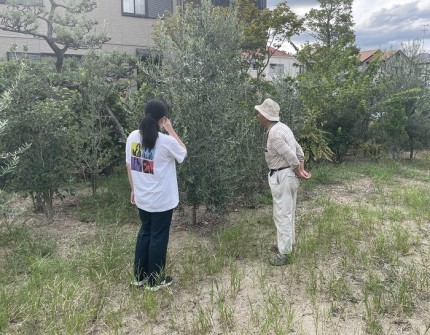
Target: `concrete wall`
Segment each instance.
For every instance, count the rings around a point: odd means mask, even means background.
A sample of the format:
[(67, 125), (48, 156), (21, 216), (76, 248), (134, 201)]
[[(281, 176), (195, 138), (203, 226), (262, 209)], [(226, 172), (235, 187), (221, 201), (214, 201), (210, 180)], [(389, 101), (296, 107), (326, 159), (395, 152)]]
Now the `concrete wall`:
[[(154, 46), (152, 39), (152, 27), (156, 19), (122, 15), (122, 0), (98, 0), (98, 7), (90, 14), (100, 23), (94, 28), (98, 30), (105, 28), (111, 38), (112, 39), (103, 46), (103, 50), (119, 50), (130, 54), (135, 55), (137, 49), (143, 49)], [(28, 46), (28, 52), (37, 54), (42, 53), (52, 53), (52, 51), (43, 39), (36, 38), (26, 35), (12, 33), (0, 30), (0, 58), (6, 59), (10, 45), (15, 44), (18, 46), (18, 52), (21, 52), (24, 45)], [(82, 54), (86, 51), (80, 50), (69, 50), (66, 54)], [(177, 0), (172, 0), (172, 7), (176, 8)], [(6, 5), (0, 4), (0, 11), (6, 9)], [(44, 0), (45, 3), (49, 3), (49, 0)]]

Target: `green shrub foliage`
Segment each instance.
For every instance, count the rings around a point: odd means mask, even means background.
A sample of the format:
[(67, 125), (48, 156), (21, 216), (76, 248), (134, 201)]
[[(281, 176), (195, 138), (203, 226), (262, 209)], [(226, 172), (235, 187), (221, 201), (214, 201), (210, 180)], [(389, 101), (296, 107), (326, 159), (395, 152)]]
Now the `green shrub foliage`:
[(186, 143), (189, 155), (180, 170), (181, 189), (186, 193), (186, 200), (195, 207), (201, 204), (221, 209), (244, 194), (251, 184), (255, 183), (255, 178), (261, 170), (261, 160), (263, 156), (262, 133), (258, 128), (254, 106), (258, 101), (253, 97), (246, 65), (242, 60), (240, 47), (243, 33), (234, 12), (230, 9), (215, 7), (208, 1), (203, 1), (200, 7), (188, 6), (172, 17), (157, 22), (155, 40), (158, 50), (162, 50), (161, 62), (151, 61), (142, 64), (141, 69), (147, 82), (156, 84), (159, 96), (163, 97), (171, 107), (171, 119)]

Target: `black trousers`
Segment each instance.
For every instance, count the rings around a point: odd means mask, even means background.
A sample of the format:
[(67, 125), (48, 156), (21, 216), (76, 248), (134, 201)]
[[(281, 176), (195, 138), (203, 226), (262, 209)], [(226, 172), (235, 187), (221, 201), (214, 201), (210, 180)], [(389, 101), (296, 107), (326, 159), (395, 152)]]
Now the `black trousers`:
[(147, 279), (150, 285), (154, 285), (158, 281), (163, 279), (163, 272), (166, 262), (166, 256), (169, 237), (169, 232), (172, 219), (173, 209), (163, 212), (149, 212), (139, 209), (139, 215), (142, 224), (137, 237), (134, 266), (134, 273), (136, 280), (141, 281)]

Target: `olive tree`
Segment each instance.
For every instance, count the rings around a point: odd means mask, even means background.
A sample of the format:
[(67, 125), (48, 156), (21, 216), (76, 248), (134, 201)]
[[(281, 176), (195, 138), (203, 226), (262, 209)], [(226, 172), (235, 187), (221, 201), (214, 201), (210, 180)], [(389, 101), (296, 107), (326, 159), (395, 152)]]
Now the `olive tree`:
[(8, 121), (8, 125), (5, 130), (3, 143), (7, 152), (30, 142), (32, 147), (20, 156), (20, 164), (16, 166), (10, 187), (18, 191), (23, 191), (31, 196), (36, 210), (45, 212), (50, 223), (53, 219), (53, 200), (55, 195), (70, 179), (70, 144), (73, 139), (68, 128), (71, 112), (67, 96), (63, 93), (68, 90), (60, 88), (58, 83), (63, 81), (58, 74), (52, 72), (49, 65), (41, 63), (34, 63), (23, 61), (13, 61), (0, 63), (0, 88), (3, 92), (8, 89), (19, 71), (21, 62), (26, 62), (26, 69), (22, 74), (20, 84), (16, 86), (11, 102), (4, 111), (4, 116)]
[[(19, 160), (19, 155), (26, 151), (30, 146), (29, 144), (23, 144), (17, 149), (13, 151), (3, 151), (5, 142), (4, 138), (7, 128), (7, 120), (4, 111), (10, 104), (12, 100), (12, 94), (16, 88), (20, 81), (22, 76), (22, 72), (25, 71), (25, 66), (22, 62), (19, 70), (15, 79), (10, 88), (9, 88), (3, 92), (0, 98), (0, 139), (3, 139), (0, 143), (0, 178), (9, 174), (11, 174), (18, 164)], [(0, 211), (3, 210), (4, 195), (4, 191), (0, 188)]]
[[(136, 61), (133, 57), (117, 52), (100, 52), (92, 51), (84, 56), (80, 62), (71, 67), (68, 73), (68, 80), (72, 87), (78, 92), (71, 101), (71, 107), (74, 112), (70, 117), (71, 121), (70, 129), (73, 133), (74, 141), (70, 144), (73, 155), (73, 163), (79, 172), (90, 179), (93, 195), (96, 193), (100, 174), (117, 163), (122, 152), (122, 146), (116, 138), (125, 139), (120, 135), (125, 133), (121, 125), (121, 130), (119, 134), (114, 130), (118, 127), (111, 127), (111, 119), (105, 111), (108, 105), (115, 109), (123, 93), (130, 91), (135, 84), (134, 72)], [(117, 124), (126, 122), (124, 113), (116, 113), (122, 117)]]
[(155, 40), (158, 50), (162, 51), (161, 62), (145, 62), (141, 67), (145, 82), (154, 83), (158, 90), (158, 95), (166, 100), (171, 108), (171, 116), (188, 149), (188, 156), (180, 169), (180, 189), (185, 192), (187, 201), (193, 206), (193, 222), (196, 222), (196, 210), (199, 205), (222, 208), (243, 196), (249, 186), (258, 175), (259, 161), (263, 155), (262, 137), (255, 136), (257, 127), (255, 113), (253, 106), (257, 103), (251, 94), (247, 66), (242, 60), (240, 47), (243, 36), (243, 31), (234, 12), (229, 8), (214, 7), (209, 1), (204, 0), (199, 8), (188, 6), (171, 17), (157, 22), (155, 29)]

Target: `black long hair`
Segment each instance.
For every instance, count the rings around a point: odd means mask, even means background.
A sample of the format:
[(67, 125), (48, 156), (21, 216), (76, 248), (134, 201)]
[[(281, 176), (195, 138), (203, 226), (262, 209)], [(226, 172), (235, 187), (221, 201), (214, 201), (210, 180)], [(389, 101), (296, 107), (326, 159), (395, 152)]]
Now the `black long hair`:
[(145, 105), (144, 113), (144, 117), (141, 122), (139, 128), (140, 133), (142, 141), (142, 147), (145, 148), (152, 149), (155, 145), (158, 135), (159, 130), (158, 121), (165, 116), (167, 117), (168, 107), (163, 101), (157, 100), (149, 100)]

